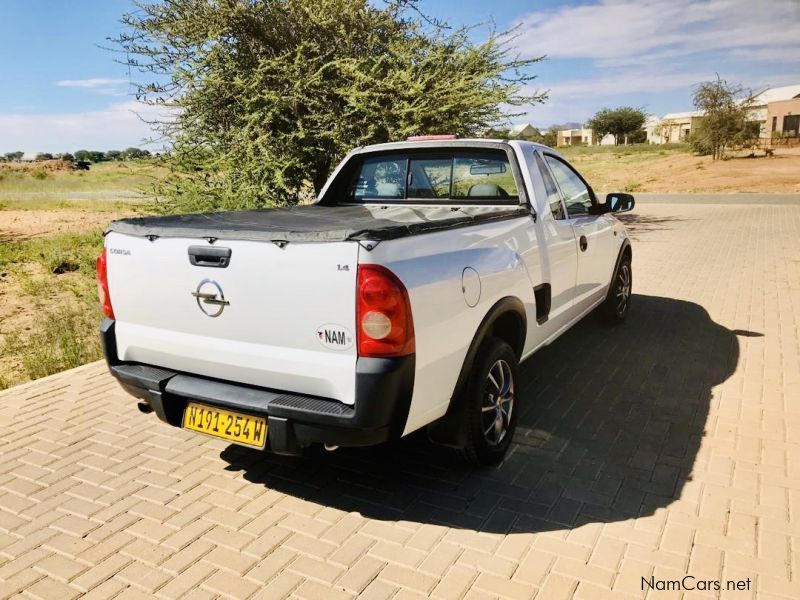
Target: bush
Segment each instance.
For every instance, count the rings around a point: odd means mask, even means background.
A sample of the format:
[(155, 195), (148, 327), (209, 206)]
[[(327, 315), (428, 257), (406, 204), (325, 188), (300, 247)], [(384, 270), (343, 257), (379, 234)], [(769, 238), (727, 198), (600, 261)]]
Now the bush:
[(689, 144), (692, 151), (702, 156), (710, 155), (714, 155), (714, 144), (711, 138), (702, 131), (702, 121), (690, 135), (687, 141)]
[(98, 318), (94, 311), (67, 309), (59, 309), (43, 316), (40, 327), (24, 340), (17, 334), (8, 336), (5, 344), (4, 351), (14, 352), (20, 356), (26, 376), (31, 379), (36, 379), (82, 365), (101, 357), (100, 339), (96, 332)]

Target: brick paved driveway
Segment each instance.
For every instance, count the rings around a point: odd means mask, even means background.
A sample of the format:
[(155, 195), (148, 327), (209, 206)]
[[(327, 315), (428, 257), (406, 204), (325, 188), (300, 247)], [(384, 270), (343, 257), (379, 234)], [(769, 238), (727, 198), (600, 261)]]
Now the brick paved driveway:
[[(98, 363), (0, 393), (0, 594), (63, 599), (86, 593), (91, 597), (224, 597), (373, 598), (526, 598), (681, 597), (681, 591), (643, 591), (641, 578), (672, 579), (750, 580), (750, 591), (722, 592), (724, 598), (800, 598), (800, 346), (800, 206), (641, 204), (630, 218), (634, 238), (634, 310), (625, 326), (610, 330), (591, 318), (524, 365), (525, 382), (520, 431), (508, 461), (494, 470), (470, 471), (421, 439), (408, 439), (391, 447), (316, 455), (301, 459), (270, 457), (174, 429), (138, 412)], [(718, 592), (694, 592), (684, 597), (717, 597)]]

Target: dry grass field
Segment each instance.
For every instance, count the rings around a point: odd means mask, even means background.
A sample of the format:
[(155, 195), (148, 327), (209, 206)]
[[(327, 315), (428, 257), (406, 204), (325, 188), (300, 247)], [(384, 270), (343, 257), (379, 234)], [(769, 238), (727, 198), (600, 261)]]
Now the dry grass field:
[(606, 192), (619, 191), (665, 193), (740, 193), (745, 192), (800, 193), (800, 148), (778, 149), (773, 157), (766, 157), (760, 150), (755, 158), (748, 158), (742, 153), (726, 160), (714, 161), (708, 156), (696, 156), (684, 145), (665, 146), (597, 147), (576, 147), (559, 149), (580, 171), (596, 190)]
[[(76, 366), (101, 356), (96, 331), (100, 316), (96, 300), (94, 261), (102, 246), (102, 232), (110, 220), (149, 212), (153, 209), (146, 190), (164, 173), (164, 168), (149, 162), (98, 163), (89, 172), (27, 166), (0, 165), (0, 389)], [(800, 192), (800, 149), (778, 151), (772, 158), (737, 158), (714, 162), (708, 157), (693, 156), (685, 146), (639, 146), (631, 147), (580, 147), (563, 149), (565, 154), (581, 171), (598, 192), (622, 191), (667, 193), (718, 192)]]

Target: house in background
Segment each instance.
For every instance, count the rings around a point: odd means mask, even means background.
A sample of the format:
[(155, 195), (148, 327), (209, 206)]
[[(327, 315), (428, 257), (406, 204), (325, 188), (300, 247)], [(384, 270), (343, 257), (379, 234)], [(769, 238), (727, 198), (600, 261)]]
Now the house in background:
[(760, 137), (770, 137), (774, 132), (795, 131), (794, 135), (798, 135), (794, 119), (789, 118), (788, 129), (783, 127), (783, 117), (796, 115), (800, 114), (800, 83), (795, 85), (771, 88), (766, 89), (753, 97), (754, 103), (750, 114), (753, 121), (760, 122)]
[(513, 126), (509, 131), (510, 136), (516, 138), (529, 139), (527, 138), (537, 137), (541, 135), (540, 131), (530, 123), (524, 123)]
[(563, 129), (557, 131), (557, 146), (561, 147), (565, 146), (588, 145), (594, 145), (594, 138), (592, 128), (585, 128)]
[(662, 144), (661, 131), (658, 125), (661, 123), (661, 119), (654, 115), (649, 115), (646, 120), (644, 126), (646, 137), (646, 143), (651, 144)]
[(592, 128), (584, 127), (581, 128), (558, 130), (557, 145), (560, 146), (588, 145), (611, 146), (615, 145), (615, 140), (613, 134), (607, 134), (601, 138), (597, 137)]
[(689, 111), (685, 112), (668, 113), (664, 116), (657, 127), (660, 139), (662, 144), (685, 142), (703, 117), (703, 111)]
[(753, 110), (754, 120), (758, 120), (761, 125), (761, 137), (769, 138), (776, 137), (781, 134), (789, 136), (800, 136), (800, 84), (768, 89), (756, 96)]

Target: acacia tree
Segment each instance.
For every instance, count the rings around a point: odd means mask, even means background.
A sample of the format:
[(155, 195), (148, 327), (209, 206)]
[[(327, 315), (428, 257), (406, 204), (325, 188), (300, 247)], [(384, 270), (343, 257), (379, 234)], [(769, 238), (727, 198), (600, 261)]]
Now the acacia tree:
[(628, 137), (638, 133), (644, 127), (648, 114), (644, 109), (625, 106), (614, 109), (604, 108), (597, 112), (592, 118), (587, 121), (586, 125), (591, 128), (598, 139), (602, 139), (606, 134), (614, 135), (615, 145), (619, 145), (620, 141), (628, 142)]
[(716, 80), (697, 84), (693, 94), (693, 102), (696, 108), (703, 112), (703, 116), (695, 130), (691, 132), (690, 142), (694, 150), (706, 154), (711, 154), (714, 160), (724, 158), (726, 147), (736, 144), (752, 144), (757, 130), (750, 119), (750, 115), (754, 102), (752, 91), (738, 84), (731, 84), (717, 76)]
[(523, 93), (523, 85), (533, 79), (527, 69), (542, 58), (523, 59), (510, 55), (509, 36), (491, 31), (485, 43), (473, 44), (468, 28), (452, 30), (420, 17), (413, 0), (393, 1), (381, 6), (366, 0), (165, 0), (137, 4), (137, 10), (122, 17), (128, 31), (116, 39), (130, 66), (146, 78), (138, 87), (138, 99), (169, 108), (171, 116), (153, 124), (172, 145), (170, 163), (176, 174), (161, 191), (184, 209), (235, 208), (294, 203), (312, 192), (318, 192), (335, 164), (354, 146), (399, 139), (422, 133), (475, 134), (514, 115), (504, 114), (500, 105), (516, 107), (544, 100), (544, 93)]

